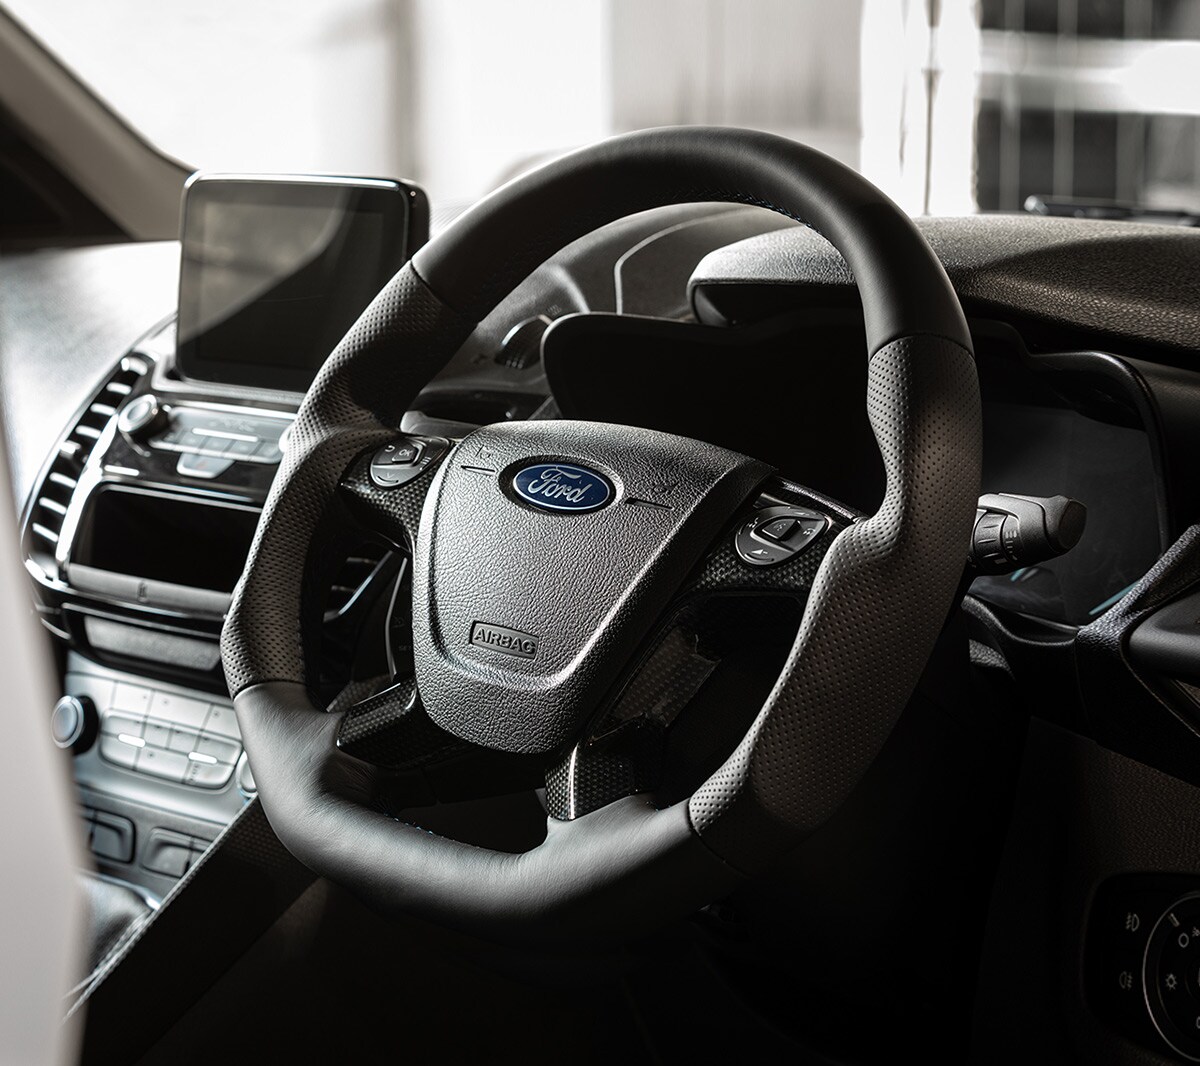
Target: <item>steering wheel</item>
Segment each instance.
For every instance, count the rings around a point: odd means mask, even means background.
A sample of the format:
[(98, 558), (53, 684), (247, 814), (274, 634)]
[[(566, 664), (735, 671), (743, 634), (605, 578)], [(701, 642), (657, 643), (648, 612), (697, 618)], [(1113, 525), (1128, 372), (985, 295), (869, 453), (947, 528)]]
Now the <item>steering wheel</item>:
[[(871, 765), (912, 693), (955, 598), (979, 491), (981, 436), (977, 373), (965, 318), (941, 265), (909, 218), (867, 180), (823, 154), (775, 136), (727, 128), (670, 128), (620, 136), (566, 156), (492, 193), (426, 246), (383, 289), (325, 363), (301, 406), (222, 634), (222, 659), (263, 806), (274, 832), (299, 860), (386, 912), (403, 912), (491, 936), (601, 936), (638, 929), (707, 904), (768, 867), (829, 818)], [(806, 223), (827, 237), (851, 266), (861, 296), (867, 336), (869, 418), (885, 464), (888, 487), (878, 512), (866, 519), (777, 476), (766, 464), (712, 445), (644, 429), (567, 420), (485, 426), (456, 441), (397, 441), (399, 422), (422, 386), (447, 363), (483, 317), (553, 252), (604, 223), (656, 206), (706, 200), (758, 205)], [(796, 639), (764, 705), (733, 721), (749, 723), (721, 764), (685, 796), (663, 799), (636, 760), (587, 760), (614, 684), (684, 591), (789, 590), (804, 604)], [(350, 517), (411, 548), (414, 678), (344, 713), (325, 712), (314, 697), (323, 585)], [(547, 771), (548, 829), (543, 843), (517, 855), (445, 839), (390, 815), (380, 798), (398, 774), (436, 765), (471, 765), (469, 754)], [(764, 527), (776, 514), (797, 523)]]

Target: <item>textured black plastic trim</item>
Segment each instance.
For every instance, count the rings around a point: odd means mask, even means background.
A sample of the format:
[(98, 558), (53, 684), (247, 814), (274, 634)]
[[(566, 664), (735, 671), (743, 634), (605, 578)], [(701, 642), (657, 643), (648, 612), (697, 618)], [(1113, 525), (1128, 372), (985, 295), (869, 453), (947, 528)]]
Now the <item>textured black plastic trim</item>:
[[(1196, 301), (1195, 279), (1200, 272), (1200, 230), (1129, 222), (1035, 217), (1030, 215), (982, 215), (958, 218), (918, 218), (914, 223), (941, 261), (968, 314), (1009, 320), (1039, 327), (1055, 346), (1106, 339), (1151, 343), (1192, 353), (1200, 332), (1200, 302)], [(799, 307), (855, 305), (855, 279), (833, 247), (808, 230), (792, 227), (734, 243), (709, 254), (698, 265), (688, 286), (699, 320), (712, 323), (752, 321)]]

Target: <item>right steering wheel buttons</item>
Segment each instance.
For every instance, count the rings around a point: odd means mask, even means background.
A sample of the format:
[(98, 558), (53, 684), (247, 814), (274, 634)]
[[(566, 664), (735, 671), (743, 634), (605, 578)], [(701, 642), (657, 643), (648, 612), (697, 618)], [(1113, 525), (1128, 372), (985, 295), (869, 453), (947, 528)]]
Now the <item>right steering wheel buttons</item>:
[(386, 445), (377, 453), (373, 460), (373, 465), (379, 465), (388, 464), (402, 466), (410, 466), (416, 463), (420, 456), (422, 448), (420, 443), (414, 440), (400, 440)]
[(771, 566), (787, 561), (819, 538), (828, 525), (828, 518), (817, 513), (800, 507), (784, 505), (761, 508), (740, 525), (735, 535), (734, 546), (739, 558), (752, 566)]

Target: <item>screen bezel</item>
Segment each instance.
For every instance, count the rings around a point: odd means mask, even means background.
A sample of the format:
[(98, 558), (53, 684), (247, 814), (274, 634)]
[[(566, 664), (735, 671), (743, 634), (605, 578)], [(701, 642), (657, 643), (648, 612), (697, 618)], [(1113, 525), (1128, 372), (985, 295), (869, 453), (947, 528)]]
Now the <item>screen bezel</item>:
[(181, 212), (181, 254), (179, 275), (176, 368), (183, 379), (303, 394), (311, 383), (316, 370), (303, 366), (288, 367), (233, 360), (215, 360), (202, 356), (193, 340), (183, 341), (182, 323), (195, 306), (193, 267), (189, 268), (188, 250), (190, 221), (200, 215), (196, 208), (219, 204), (277, 203), (290, 192), (296, 204), (320, 206), (322, 190), (327, 194), (326, 203), (332, 208), (348, 188), (357, 195), (348, 209), (379, 214), (386, 229), (382, 244), (395, 252), (380, 270), (379, 289), (401, 268), (427, 236), (427, 209), (424, 194), (416, 185), (389, 179), (348, 178), (328, 176), (197, 174), (185, 184)]

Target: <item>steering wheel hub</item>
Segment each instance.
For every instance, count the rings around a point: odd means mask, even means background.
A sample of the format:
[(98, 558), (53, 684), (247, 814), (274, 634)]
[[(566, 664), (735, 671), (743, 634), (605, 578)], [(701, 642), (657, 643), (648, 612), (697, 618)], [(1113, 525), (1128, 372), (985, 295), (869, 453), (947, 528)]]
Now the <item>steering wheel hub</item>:
[[(765, 464), (717, 447), (650, 430), (568, 421), (541, 421), (488, 426), (469, 434), (450, 454), (429, 489), (414, 555), (414, 601), (425, 606), (413, 615), (416, 682), (429, 718), (446, 731), (476, 745), (516, 753), (550, 753), (572, 742), (678, 586), (728, 520), (771, 471)], [(526, 485), (555, 485), (553, 470), (605, 470), (614, 489), (610, 506), (580, 512), (531, 506), (520, 488), (522, 473), (534, 471)], [(526, 634), (537, 645), (532, 654), (513, 655), (502, 640), (479, 639), (482, 632)]]

